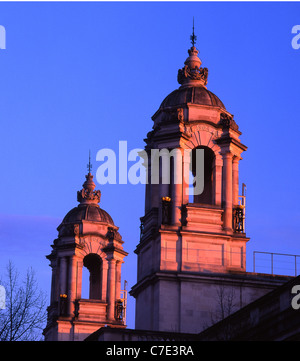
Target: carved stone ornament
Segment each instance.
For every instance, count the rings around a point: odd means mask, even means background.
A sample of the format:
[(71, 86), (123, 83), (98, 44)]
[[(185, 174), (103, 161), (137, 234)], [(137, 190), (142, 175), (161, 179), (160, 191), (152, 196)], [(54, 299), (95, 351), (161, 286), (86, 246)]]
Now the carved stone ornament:
[(77, 236), (79, 235), (79, 224), (74, 224), (74, 235)]
[(223, 127), (224, 128), (230, 128), (236, 131), (238, 131), (239, 127), (238, 126), (234, 120), (233, 117), (225, 113), (221, 113), (220, 116), (220, 123)]
[(197, 55), (199, 53), (197, 49), (193, 46), (192, 48), (188, 50), (189, 56), (186, 60), (185, 62), (185, 66), (181, 69), (178, 70), (178, 74), (177, 79), (179, 84), (184, 84), (195, 83), (200, 84), (205, 86), (207, 83), (208, 74), (208, 70), (209, 69), (200, 67), (201, 63), (201, 61)]
[(164, 112), (164, 121), (177, 121), (181, 122), (184, 121), (184, 110), (181, 108), (177, 108), (179, 109), (165, 109)]
[(86, 175), (86, 180), (83, 185), (83, 188), (79, 191), (77, 193), (77, 200), (81, 203), (91, 203), (91, 202), (95, 203), (99, 203), (100, 201), (101, 194), (100, 190), (98, 190), (94, 191), (95, 187), (95, 183), (93, 181), (93, 177), (91, 173), (88, 173), (88, 175)]
[(108, 227), (108, 231), (106, 236), (107, 236), (108, 239), (111, 243), (114, 239), (116, 234), (115, 230), (111, 227)]
[(86, 242), (84, 238), (80, 237), (78, 241), (78, 243), (81, 247), (85, 247), (86, 246)]
[(184, 130), (184, 132), (186, 136), (190, 137), (192, 135), (192, 131), (191, 127), (186, 127), (185, 125)]
[(196, 67), (193, 69), (189, 68), (189, 66), (185, 65), (184, 68), (178, 70), (178, 74), (177, 79), (179, 84), (185, 84), (187, 79), (202, 81), (203, 85), (207, 85), (208, 71), (208, 70), (209, 69), (200, 67), (201, 68)]
[(77, 200), (82, 203), (84, 203), (84, 200), (94, 201), (97, 203), (99, 203), (101, 194), (99, 190), (94, 191), (90, 191), (86, 189), (82, 189), (82, 190), (77, 192)]
[(177, 111), (177, 117), (179, 121), (183, 121), (184, 119), (184, 112), (182, 108), (178, 108)]
[(66, 236), (70, 237), (77, 236), (79, 233), (79, 225), (77, 224), (65, 224), (61, 230), (60, 231), (60, 236)]
[(216, 138), (220, 137), (220, 132), (212, 127), (208, 125), (197, 124), (199, 125), (190, 126), (190, 132), (191, 134), (197, 132), (202, 132), (204, 131), (210, 133), (212, 139), (216, 139)]

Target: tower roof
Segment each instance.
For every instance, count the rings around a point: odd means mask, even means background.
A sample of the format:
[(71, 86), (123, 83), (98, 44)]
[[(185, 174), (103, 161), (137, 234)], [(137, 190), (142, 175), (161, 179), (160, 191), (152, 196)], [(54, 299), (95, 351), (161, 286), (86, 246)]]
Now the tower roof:
[(113, 226), (114, 224), (112, 217), (104, 210), (100, 208), (99, 204), (101, 196), (100, 190), (95, 190), (96, 185), (93, 180), (93, 176), (90, 171), (91, 167), (89, 162), (88, 172), (86, 179), (81, 190), (77, 192), (77, 198), (79, 205), (70, 210), (64, 218), (62, 223), (73, 223), (84, 220), (87, 221), (108, 223)]
[(77, 199), (80, 203), (81, 204), (92, 204), (97, 205), (100, 201), (101, 194), (100, 190), (98, 190), (94, 191), (94, 190), (96, 186), (93, 180), (93, 175), (89, 172), (86, 176), (86, 180), (83, 184), (83, 188), (79, 191), (77, 193)]
[(109, 223), (110, 225), (114, 225), (113, 219), (111, 217), (106, 211), (97, 206), (85, 204), (86, 205), (80, 205), (74, 208), (67, 213), (63, 220), (63, 223), (73, 223), (84, 220), (87, 221), (106, 223)]
[(219, 98), (215, 94), (208, 90), (204, 87), (200, 86), (191, 86), (187, 87), (181, 87), (177, 89), (168, 95), (163, 101), (160, 106), (160, 108), (172, 107), (173, 106), (178, 106), (189, 103), (201, 105), (213, 106), (214, 107), (219, 107), (226, 110), (225, 106)]
[(181, 86), (176, 90), (169, 94), (163, 101), (160, 106), (160, 109), (163, 108), (182, 105), (188, 103), (215, 107), (219, 107), (226, 110), (225, 106), (217, 96), (206, 88), (208, 76), (208, 69), (201, 67), (202, 62), (198, 56), (199, 52), (195, 46), (196, 37), (194, 33), (194, 26), (193, 29), (193, 33), (191, 37), (192, 46), (188, 51), (189, 57), (185, 60), (184, 67), (178, 70), (177, 80)]

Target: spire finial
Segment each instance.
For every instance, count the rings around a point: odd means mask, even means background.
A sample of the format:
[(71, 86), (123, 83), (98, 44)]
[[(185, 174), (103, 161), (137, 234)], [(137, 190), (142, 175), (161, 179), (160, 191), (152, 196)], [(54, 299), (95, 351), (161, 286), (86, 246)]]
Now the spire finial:
[(92, 166), (91, 161), (91, 153), (89, 149), (89, 163), (87, 164), (88, 174), (85, 176), (86, 180), (83, 184), (83, 188), (79, 191), (77, 193), (77, 200), (82, 204), (94, 204), (94, 205), (100, 202), (101, 193), (100, 190), (95, 190), (96, 185), (95, 184), (93, 180), (93, 176), (91, 173)]
[(193, 32), (191, 36), (190, 37), (191, 42), (193, 47), (194, 47), (197, 39), (197, 37), (194, 32), (194, 16), (193, 19)]
[(194, 30), (194, 16), (193, 18), (193, 31), (190, 37), (192, 46), (188, 51), (189, 56), (184, 63), (185, 65), (183, 68), (178, 70), (177, 80), (179, 84), (182, 84), (182, 86), (206, 86), (207, 82), (208, 73), (208, 69), (200, 67), (202, 63), (198, 55), (199, 51), (195, 47), (197, 37)]
[(89, 149), (89, 162), (87, 166), (89, 174), (90, 173), (91, 173), (92, 166), (91, 161), (91, 153)]

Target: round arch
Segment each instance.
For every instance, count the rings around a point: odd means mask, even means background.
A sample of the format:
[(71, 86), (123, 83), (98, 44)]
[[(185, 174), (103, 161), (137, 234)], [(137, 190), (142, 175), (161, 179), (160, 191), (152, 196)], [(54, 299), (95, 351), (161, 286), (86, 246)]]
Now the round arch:
[[(216, 130), (209, 126), (193, 126), (190, 130), (190, 139), (184, 144), (184, 148), (189, 149), (195, 152), (195, 149), (206, 149), (205, 153), (206, 160), (205, 164), (210, 164), (212, 167), (212, 174), (208, 171), (206, 182), (208, 181), (208, 177), (211, 176), (211, 181), (208, 193), (212, 192), (212, 196), (205, 195), (205, 193), (202, 197), (196, 197), (190, 196), (190, 202), (200, 203), (216, 205), (217, 206), (221, 206), (222, 187), (222, 178), (223, 158), (221, 152), (221, 148), (215, 141), (220, 135)], [(204, 199), (209, 198), (208, 203)], [(206, 183), (206, 188), (208, 187), (208, 183)], [(212, 162), (212, 157), (214, 159)]]
[[(203, 185), (203, 189), (200, 194), (196, 193), (193, 196), (193, 203), (205, 204), (212, 205), (214, 204), (215, 196), (214, 198), (215, 180), (214, 170), (215, 164), (215, 155), (213, 151), (209, 147), (205, 146), (199, 146), (193, 149), (192, 154), (192, 161), (191, 170), (193, 177), (199, 179), (195, 182), (197, 183), (201, 177), (201, 180)], [(200, 161), (197, 156), (196, 151), (199, 150), (203, 150), (204, 154), (202, 159), (204, 160), (203, 166), (199, 169), (196, 163)]]
[[(89, 274), (89, 299), (100, 300), (102, 297), (102, 281), (103, 267), (103, 263), (101, 258), (98, 254), (92, 253), (88, 253), (83, 259), (83, 267), (84, 267), (88, 270)], [(83, 283), (82, 287), (86, 286)]]

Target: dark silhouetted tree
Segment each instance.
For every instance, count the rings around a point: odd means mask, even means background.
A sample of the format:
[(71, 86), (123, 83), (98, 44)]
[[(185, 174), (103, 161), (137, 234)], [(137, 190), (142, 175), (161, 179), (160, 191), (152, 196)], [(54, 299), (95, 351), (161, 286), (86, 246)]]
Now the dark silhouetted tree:
[(20, 279), (20, 275), (11, 261), (7, 264), (6, 275), (1, 279), (0, 284), (4, 286), (5, 290), (5, 308), (0, 310), (0, 341), (34, 341), (42, 339), (42, 332), (46, 319), (46, 295), (38, 287), (37, 281), (33, 269), (29, 268), (23, 280)]

